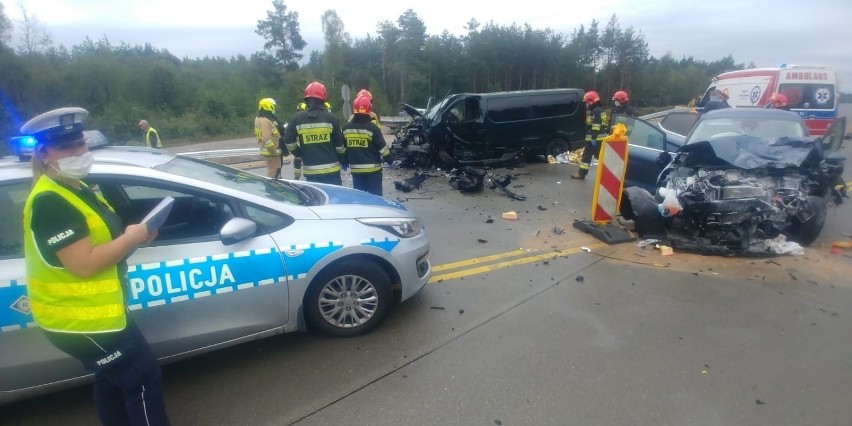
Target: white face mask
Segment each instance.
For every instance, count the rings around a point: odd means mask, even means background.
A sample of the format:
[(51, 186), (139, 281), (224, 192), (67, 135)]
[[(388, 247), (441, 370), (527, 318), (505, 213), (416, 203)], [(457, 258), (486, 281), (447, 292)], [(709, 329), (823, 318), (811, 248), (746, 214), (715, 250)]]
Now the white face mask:
[(53, 166), (57, 171), (59, 176), (65, 178), (75, 180), (80, 180), (88, 175), (94, 161), (93, 156), (91, 152), (87, 152), (81, 155), (62, 158), (57, 161), (57, 166)]

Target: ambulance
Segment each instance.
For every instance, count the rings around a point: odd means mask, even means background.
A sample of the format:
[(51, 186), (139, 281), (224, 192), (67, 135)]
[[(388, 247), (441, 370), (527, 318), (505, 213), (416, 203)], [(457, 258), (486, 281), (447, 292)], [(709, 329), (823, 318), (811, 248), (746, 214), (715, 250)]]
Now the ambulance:
[(791, 111), (795, 112), (803, 118), (811, 134), (816, 136), (823, 135), (838, 115), (837, 88), (837, 80), (835, 71), (825, 67), (789, 65), (784, 64), (778, 67), (749, 69), (726, 72), (714, 77), (698, 106), (703, 106), (709, 99), (709, 95), (717, 90), (728, 95), (728, 104), (732, 107), (765, 107), (771, 95), (777, 92), (783, 93), (786, 97)]

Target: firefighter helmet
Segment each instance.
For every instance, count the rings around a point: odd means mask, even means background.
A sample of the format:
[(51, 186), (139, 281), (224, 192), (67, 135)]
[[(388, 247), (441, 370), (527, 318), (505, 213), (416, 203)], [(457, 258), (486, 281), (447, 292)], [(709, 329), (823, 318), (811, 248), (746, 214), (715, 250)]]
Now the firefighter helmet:
[(362, 97), (366, 96), (371, 102), (373, 98), (371, 93), (366, 89), (363, 89), (359, 91), (356, 96), (356, 100), (361, 97)]
[(588, 104), (592, 104), (599, 101), (600, 99), (599, 94), (595, 91), (587, 91), (583, 97), (583, 102)]
[(775, 93), (769, 98), (769, 102), (772, 104), (773, 108), (781, 108), (786, 107), (788, 103), (786, 95), (782, 93)]
[(623, 104), (629, 101), (629, 98), (627, 92), (622, 90), (621, 90), (614, 92), (612, 99), (613, 100)]
[(274, 113), (275, 111), (275, 107), (276, 103), (274, 99), (270, 98), (264, 98), (259, 101), (259, 104), (258, 109), (261, 110), (270, 111), (268, 112)]
[(353, 103), (353, 109), (354, 113), (359, 114), (370, 114), (371, 110), (371, 102), (368, 96), (359, 96)]
[(315, 81), (307, 85), (304, 92), (305, 98), (315, 98), (319, 99), (323, 101), (327, 101), (327, 94), (326, 87), (322, 84), (316, 81)]

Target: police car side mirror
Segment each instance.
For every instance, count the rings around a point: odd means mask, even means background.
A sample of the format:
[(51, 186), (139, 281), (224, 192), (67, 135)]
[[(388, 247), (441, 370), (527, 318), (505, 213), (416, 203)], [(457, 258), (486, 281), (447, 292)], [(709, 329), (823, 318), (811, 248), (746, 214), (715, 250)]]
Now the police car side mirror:
[(220, 235), (220, 239), (224, 245), (232, 245), (242, 241), (254, 235), (257, 230), (257, 226), (255, 222), (244, 218), (232, 218), (221, 228)]

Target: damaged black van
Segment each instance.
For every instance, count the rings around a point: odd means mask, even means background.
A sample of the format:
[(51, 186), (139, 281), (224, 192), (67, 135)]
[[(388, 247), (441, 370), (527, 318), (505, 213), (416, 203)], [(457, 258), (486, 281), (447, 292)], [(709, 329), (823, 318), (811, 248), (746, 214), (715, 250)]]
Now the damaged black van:
[(466, 93), (451, 95), (422, 114), (409, 105), (403, 105), (403, 110), (415, 119), (397, 133), (392, 148), (395, 157), (408, 165), (428, 168), (438, 157), (446, 162), (447, 157), (461, 164), (472, 165), (485, 165), (525, 158), (532, 155), (555, 155), (581, 146), (585, 131), (585, 114), (582, 102), (583, 90), (570, 88), (557, 89), (518, 91), (472, 94)]

